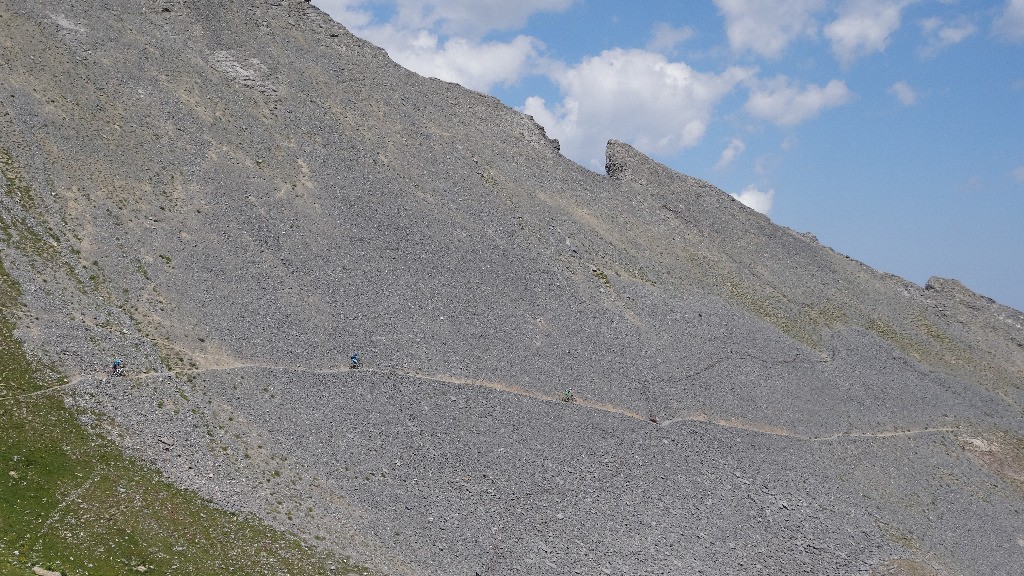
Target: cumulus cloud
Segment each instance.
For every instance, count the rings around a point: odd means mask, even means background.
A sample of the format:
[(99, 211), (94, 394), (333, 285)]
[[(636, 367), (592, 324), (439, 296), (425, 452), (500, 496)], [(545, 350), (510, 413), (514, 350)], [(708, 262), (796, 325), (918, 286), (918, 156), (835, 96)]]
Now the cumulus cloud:
[(993, 31), (995, 35), (1009, 42), (1024, 42), (1024, 0), (1007, 0), (1006, 4), (1001, 14), (993, 23)]
[(926, 44), (919, 51), (922, 56), (928, 57), (933, 56), (946, 47), (959, 43), (977, 32), (978, 27), (965, 17), (961, 17), (952, 22), (943, 22), (940, 18), (934, 17), (921, 20), (919, 24), (926, 39)]
[(812, 84), (802, 88), (792, 84), (786, 76), (778, 76), (773, 79), (756, 83), (751, 89), (745, 108), (752, 116), (770, 121), (780, 125), (795, 125), (818, 115), (825, 109), (839, 106), (846, 103), (852, 98), (852, 94), (842, 80), (833, 80), (823, 87)]
[(549, 104), (539, 97), (530, 97), (525, 103), (524, 112), (533, 115), (551, 136), (560, 139), (563, 154), (587, 166), (599, 169), (604, 163), (603, 154), (606, 141), (611, 138), (625, 141), (648, 153), (674, 152), (696, 144), (704, 134), (715, 106), (739, 83), (749, 78), (755, 71), (734, 66), (719, 74), (698, 72), (683, 62), (670, 62), (663, 55), (639, 49), (627, 50), (616, 48), (586, 59), (576, 66), (552, 74), (552, 79), (559, 86), (563, 99), (560, 103)]
[(675, 49), (678, 44), (687, 40), (693, 36), (695, 30), (691, 27), (687, 27), (677, 28), (665, 23), (657, 23), (653, 26), (651, 39), (646, 46), (647, 50), (666, 54), (671, 54)]
[(892, 85), (889, 90), (903, 105), (908, 106), (914, 105), (917, 101), (918, 97), (917, 93), (908, 83), (900, 81)]
[(733, 161), (737, 157), (745, 151), (746, 145), (740, 140), (734, 138), (726, 148), (722, 152), (719, 160), (715, 166), (715, 169), (723, 169), (729, 166)]
[[(431, 30), (446, 35), (478, 38), (491, 30), (514, 30), (522, 27), (532, 15), (542, 12), (555, 12), (567, 10), (576, 0), (518, 0), (511, 2), (504, 0), (390, 0), (395, 9), (395, 15), (389, 23), (399, 28), (409, 30)], [(382, 3), (377, 0), (313, 0), (314, 4), (345, 25), (351, 27), (358, 27), (368, 24), (368, 20), (357, 22), (348, 16), (370, 14), (368, 6)]]
[(848, 64), (857, 58), (875, 52), (882, 52), (889, 45), (890, 36), (900, 27), (902, 10), (919, 0), (846, 0), (841, 8), (837, 19), (825, 27), (825, 34), (830, 40), (833, 53), (841, 63)]
[(458, 83), (476, 90), (487, 91), (499, 84), (511, 84), (530, 74), (537, 74), (545, 64), (539, 55), (544, 45), (531, 36), (520, 35), (509, 41), (482, 41), (482, 35), (493, 30), (513, 29), (523, 26), (531, 15), (546, 11), (566, 10), (576, 0), (519, 0), (515, 2), (500, 0), (391, 0), (395, 12), (388, 22), (375, 22), (370, 6), (381, 3), (375, 0), (314, 0), (315, 4), (356, 34), (384, 48), (392, 59), (405, 67), (424, 75)]
[(740, 194), (730, 194), (746, 206), (764, 215), (769, 215), (772, 208), (775, 191), (772, 188), (765, 192), (758, 190), (755, 186), (751, 185), (746, 187)]
[(737, 52), (751, 51), (763, 57), (774, 59), (779, 57), (790, 42), (801, 36), (812, 36), (816, 34), (818, 26), (813, 15), (826, 7), (826, 0), (790, 0), (783, 2), (772, 0), (715, 0), (715, 4), (726, 20), (726, 31), (731, 48)]
[(403, 66), (423, 75), (461, 84), (469, 88), (485, 92), (495, 85), (513, 83), (534, 70), (540, 60), (539, 54), (542, 44), (532, 37), (521, 35), (508, 42), (484, 42), (458, 37), (450, 38), (442, 43), (437, 35), (425, 30), (413, 32), (387, 25), (363, 28), (362, 33), (365, 38), (385, 48), (391, 58)]
[(372, 12), (361, 6), (365, 3), (363, 0), (315, 0), (311, 3), (329, 15), (336, 21), (342, 24), (354, 32), (362, 27), (370, 24), (374, 18)]

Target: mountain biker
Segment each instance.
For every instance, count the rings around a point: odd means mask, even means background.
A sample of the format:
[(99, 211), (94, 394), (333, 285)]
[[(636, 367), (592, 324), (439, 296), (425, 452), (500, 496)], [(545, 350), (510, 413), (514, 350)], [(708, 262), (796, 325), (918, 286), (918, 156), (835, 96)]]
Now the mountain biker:
[(123, 362), (121, 359), (115, 359), (112, 364), (111, 371), (111, 375), (118, 375), (121, 373)]
[(360, 367), (361, 363), (360, 356), (358, 352), (351, 354), (350, 361), (350, 366), (352, 369), (356, 369)]
[(571, 390), (571, 388), (566, 388), (564, 392), (563, 401), (568, 402), (573, 402), (575, 401), (575, 397)]

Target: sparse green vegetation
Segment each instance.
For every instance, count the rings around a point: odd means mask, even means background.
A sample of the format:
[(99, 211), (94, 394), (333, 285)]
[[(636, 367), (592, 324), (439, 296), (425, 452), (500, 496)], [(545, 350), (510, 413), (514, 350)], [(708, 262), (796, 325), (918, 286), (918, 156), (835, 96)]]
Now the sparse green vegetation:
[(611, 290), (613, 287), (607, 275), (604, 271), (597, 267), (593, 267), (591, 272), (593, 276), (600, 281), (602, 285)]
[(849, 320), (846, 311), (836, 303), (830, 302), (826, 302), (814, 307), (809, 306), (805, 308), (806, 315), (816, 324), (830, 328), (835, 328), (848, 322)]
[(7, 272), (1, 260), (0, 263), (0, 311), (12, 310), (21, 306), (20, 301), (22, 294), (20, 287)]
[(6, 316), (20, 293), (17, 284), (5, 273), (0, 262), (0, 405), (0, 528), (0, 576), (27, 576), (35, 566), (71, 575), (166, 574), (349, 574), (363, 571), (348, 562), (305, 547), (298, 540), (259, 521), (212, 508), (196, 495), (176, 488), (151, 469), (126, 457), (112, 442), (81, 425), (75, 413), (57, 397), (48, 394), (28, 395), (54, 385), (52, 373), (27, 355)]
[(148, 271), (141, 261), (142, 260), (135, 260), (135, 267), (136, 271), (148, 281), (152, 281)]
[(478, 173), (487, 185), (492, 188), (498, 188), (498, 181), (494, 174), (487, 168), (484, 168), (480, 170), (479, 169)]
[[(2, 175), (2, 193), (19, 207), (24, 214), (20, 216), (9, 210), (0, 210), (0, 238), (10, 246), (24, 253), (34, 255), (38, 261), (61, 266), (79, 289), (84, 291), (84, 283), (69, 262), (63, 259), (60, 247), (60, 237), (46, 222), (29, 185), (24, 180), (11, 154), (6, 150), (0, 148), (0, 175)], [(45, 234), (41, 233), (30, 221), (29, 217), (44, 224)], [(73, 247), (72, 252), (75, 257), (81, 257), (81, 252)], [(42, 282), (48, 282), (45, 277)]]
[(876, 524), (889, 541), (894, 544), (910, 550), (918, 550), (920, 547), (919, 543), (911, 536), (898, 529), (890, 524), (876, 519)]
[(906, 339), (902, 337), (896, 328), (888, 324), (873, 318), (868, 324), (868, 329), (885, 339), (902, 348), (907, 344)]
[[(55, 234), (50, 230), (50, 239), (37, 230), (23, 217), (19, 217), (7, 211), (1, 211), (0, 216), (0, 228), (4, 239), (16, 248), (36, 256), (48, 262), (60, 262), (60, 257)], [(14, 202), (25, 214), (33, 214), (39, 211), (30, 187), (23, 179), (15, 164), (14, 160), (8, 151), (0, 149), (0, 172), (3, 178), (4, 194)]]
[(739, 303), (755, 314), (772, 324), (783, 333), (797, 341), (813, 349), (821, 349), (820, 337), (810, 315), (806, 316), (806, 322), (804, 316), (793, 316), (788, 314), (766, 296), (753, 294), (737, 280), (728, 280), (726, 284), (732, 295)]

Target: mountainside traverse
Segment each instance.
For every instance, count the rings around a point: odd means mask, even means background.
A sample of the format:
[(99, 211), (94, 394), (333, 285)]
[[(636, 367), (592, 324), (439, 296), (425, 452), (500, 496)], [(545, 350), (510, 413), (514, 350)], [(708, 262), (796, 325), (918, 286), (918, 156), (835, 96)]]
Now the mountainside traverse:
[[(304, 1), (0, 0), (0, 263), (21, 288), (9, 307), (16, 338), (67, 378), (40, 389), (0, 388), (0, 411), (21, 399), (58, 397), (127, 452), (155, 466), (168, 480), (229, 511), (254, 515), (325, 553), (343, 555), (385, 574), (881, 574), (1015, 575), (1024, 554), (1024, 314), (976, 294), (955, 280), (933, 278), (923, 287), (874, 270), (743, 206), (710, 183), (671, 171), (623, 142), (608, 142), (606, 174), (596, 174), (566, 159), (534, 120), (490, 97), (409, 72)], [(126, 360), (128, 377), (100, 377), (114, 357)], [(345, 367), (353, 351), (366, 359), (359, 371)], [(569, 387), (578, 402), (559, 401)]]

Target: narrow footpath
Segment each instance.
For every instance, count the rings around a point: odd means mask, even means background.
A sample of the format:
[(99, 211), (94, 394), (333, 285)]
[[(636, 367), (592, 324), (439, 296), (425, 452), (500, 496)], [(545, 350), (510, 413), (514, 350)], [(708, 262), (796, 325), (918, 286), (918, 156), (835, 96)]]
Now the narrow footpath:
[[(720, 427), (804, 441), (821, 442), (849, 438), (893, 438), (929, 434), (956, 432), (963, 429), (954, 427), (928, 427), (899, 430), (867, 431), (848, 431), (816, 436), (806, 435), (781, 427), (765, 423), (750, 422), (734, 418), (720, 418), (700, 412), (687, 413), (660, 421), (627, 408), (576, 396), (572, 403), (589, 409), (622, 416), (666, 427), (679, 422), (698, 422)], [(356, 369), (342, 367), (321, 369), (258, 363), (233, 363), (225, 366), (129, 374), (118, 378), (131, 379), (150, 379), (222, 371), (257, 368), (323, 375), (346, 373), (397, 375), (417, 379), (466, 386), (481, 387), (547, 402), (565, 402), (561, 397), (497, 381), (476, 379), (443, 374), (432, 374), (415, 371), (363, 367)], [(10, 401), (48, 394), (72, 388), (83, 382), (97, 378), (105, 380), (111, 377), (108, 373), (78, 375), (65, 383), (36, 391), (12, 396), (0, 397), (0, 401)]]

